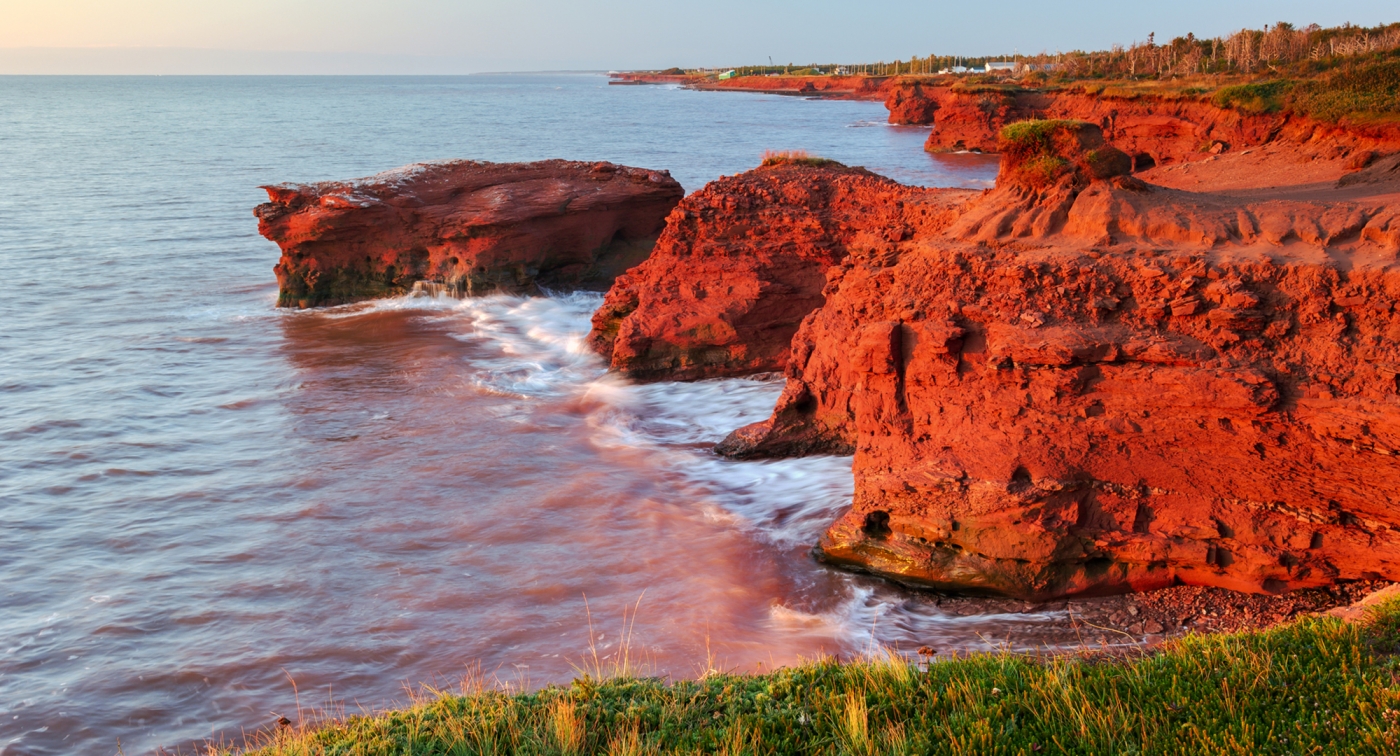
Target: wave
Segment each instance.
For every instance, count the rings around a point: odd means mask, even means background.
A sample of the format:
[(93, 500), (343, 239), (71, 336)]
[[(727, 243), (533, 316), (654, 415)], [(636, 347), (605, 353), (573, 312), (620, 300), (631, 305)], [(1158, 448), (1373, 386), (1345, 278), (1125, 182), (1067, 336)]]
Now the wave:
[(854, 487), (851, 458), (826, 456), (764, 461), (736, 461), (716, 456), (710, 449), (730, 431), (768, 416), (783, 386), (776, 376), (636, 384), (609, 373), (603, 360), (586, 346), (590, 317), (603, 300), (597, 293), (573, 293), (541, 297), (489, 296), (462, 300), (421, 296), (379, 301), (327, 316), (338, 317), (376, 311), (410, 309), (444, 322), (452, 336), (482, 348), (471, 360), (473, 382), (484, 391), (525, 398), (564, 400), (583, 415), (595, 446), (646, 451), (655, 468), (682, 481), (703, 517), (721, 527), (734, 528), (803, 562), (809, 588), (772, 605), (767, 622), (779, 635), (825, 638), (846, 654), (861, 655), (892, 648), (907, 653), (922, 645), (1026, 650), (1063, 641), (1063, 612), (962, 617), (941, 609), (937, 598), (876, 579), (822, 568), (812, 563), (805, 552), (850, 504)]

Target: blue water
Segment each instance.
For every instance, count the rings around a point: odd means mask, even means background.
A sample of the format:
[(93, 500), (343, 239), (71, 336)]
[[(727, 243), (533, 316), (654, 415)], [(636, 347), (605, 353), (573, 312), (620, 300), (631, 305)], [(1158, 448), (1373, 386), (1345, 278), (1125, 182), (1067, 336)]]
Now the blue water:
[(594, 646), (616, 660), (620, 614), (637, 606), (636, 647), (656, 674), (693, 675), (709, 662), (748, 670), (822, 652), (855, 653), (875, 642), (975, 646), (1002, 629), (1034, 639), (1036, 619), (947, 618), (916, 596), (815, 565), (806, 550), (850, 498), (850, 460), (824, 458), (763, 464), (718, 460), (704, 450), (730, 429), (766, 415), (779, 386), (756, 380), (634, 387), (612, 379), (580, 343), (598, 296), (395, 301), (301, 314), (274, 310), (276, 247), (258, 236), (250, 208), (264, 200), (259, 184), (356, 177), (427, 159), (597, 159), (670, 170), (688, 190), (755, 165), (764, 150), (802, 149), (921, 185), (986, 186), (996, 167), (980, 156), (933, 157), (921, 151), (924, 129), (886, 127), (881, 104), (608, 84), (594, 75), (506, 75), (444, 78), (0, 78), (0, 610), (0, 754), (139, 754), (253, 732), (302, 707), (379, 707), (402, 699), (403, 684), (452, 683), (467, 673), (527, 687), (567, 679)]

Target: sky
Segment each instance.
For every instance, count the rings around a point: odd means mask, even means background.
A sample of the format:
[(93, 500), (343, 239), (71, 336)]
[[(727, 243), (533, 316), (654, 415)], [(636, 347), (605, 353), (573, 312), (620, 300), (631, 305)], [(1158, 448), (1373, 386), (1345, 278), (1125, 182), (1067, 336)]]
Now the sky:
[(1103, 48), (1144, 39), (1152, 31), (1160, 41), (1191, 32), (1206, 38), (1275, 22), (1372, 25), (1400, 21), (1396, 0), (1267, 0), (1171, 0), (1167, 2), (1006, 0), (877, 0), (869, 3), (850, 0), (409, 0), (0, 0), (0, 74), (457, 74), (492, 71), (596, 70), (724, 66), (761, 63), (866, 62), (930, 55), (981, 55)]

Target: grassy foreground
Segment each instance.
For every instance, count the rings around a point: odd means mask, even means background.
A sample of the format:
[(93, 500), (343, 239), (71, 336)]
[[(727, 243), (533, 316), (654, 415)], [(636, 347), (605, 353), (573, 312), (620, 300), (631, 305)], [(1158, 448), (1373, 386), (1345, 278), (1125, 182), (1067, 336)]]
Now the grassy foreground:
[(1038, 658), (1012, 654), (987, 654), (931, 663), (925, 669), (894, 659), (853, 663), (817, 662), (760, 676), (713, 675), (702, 680), (668, 683), (653, 678), (579, 679), (570, 686), (517, 695), (485, 691), (466, 696), (442, 695), (404, 710), (323, 723), (316, 729), (287, 728), (266, 738), (257, 754), (268, 756), (326, 754), (1044, 754), (1400, 754), (1400, 601), (1374, 609), (1367, 624), (1345, 624), (1335, 619), (1307, 619), (1267, 631), (1181, 638), (1148, 655), (1114, 659), (1098, 654)]

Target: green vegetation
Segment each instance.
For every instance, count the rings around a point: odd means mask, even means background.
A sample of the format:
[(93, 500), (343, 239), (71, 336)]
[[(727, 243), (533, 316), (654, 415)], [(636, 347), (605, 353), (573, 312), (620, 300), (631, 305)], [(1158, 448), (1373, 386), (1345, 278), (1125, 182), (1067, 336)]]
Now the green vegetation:
[(850, 663), (819, 661), (758, 676), (714, 674), (699, 680), (669, 683), (658, 679), (581, 677), (570, 686), (520, 694), (479, 689), (461, 695), (435, 694), (404, 710), (324, 722), (305, 729), (289, 727), (264, 737), (259, 756), (434, 754), (1017, 754), (1054, 753), (1099, 754), (1394, 754), (1400, 749), (1400, 605), (1395, 601), (1373, 610), (1368, 624), (1346, 624), (1334, 618), (1307, 619), (1268, 631), (1180, 638), (1144, 655), (1114, 656), (1101, 652), (1051, 657), (993, 653), (916, 665), (896, 657)]
[(1284, 97), (1293, 86), (1292, 82), (1276, 80), (1222, 87), (1213, 94), (1212, 101), (1216, 106), (1224, 108), (1233, 108), (1252, 113), (1277, 113), (1285, 107)]
[(1066, 132), (1077, 132), (1088, 124), (1074, 120), (1051, 120), (1021, 121), (1004, 126), (999, 135), (999, 149), (1005, 157), (1005, 164), (1013, 166), (1021, 181), (1030, 186), (1043, 187), (1051, 185), (1063, 175), (1073, 170), (1071, 163), (1058, 153), (1055, 142), (1057, 135)]
[(795, 150), (793, 151), (768, 151), (763, 154), (761, 166), (774, 166), (787, 164), (814, 167), (847, 167), (834, 160), (812, 155), (804, 151)]
[(1309, 81), (1295, 88), (1287, 108), (1321, 120), (1336, 121), (1345, 118), (1356, 120), (1379, 115), (1400, 116), (1400, 57), (1373, 64), (1344, 69), (1322, 81)]
[[(1226, 37), (1198, 38), (1191, 33), (1159, 45), (1152, 33), (1143, 41), (1106, 50), (967, 58), (933, 55), (892, 62), (810, 66), (753, 66), (737, 68), (739, 75), (793, 74), (812, 75), (843, 73), (872, 76), (905, 76), (952, 86), (955, 91), (1009, 97), (1025, 91), (1071, 89), (1105, 98), (1208, 99), (1218, 105), (1253, 113), (1295, 113), (1327, 121), (1400, 119), (1400, 22), (1374, 27), (1300, 27), (1282, 21), (1262, 29), (1242, 29)], [(937, 77), (938, 72), (958, 66), (977, 69), (995, 61), (1015, 63), (1010, 70)]]
[(1021, 151), (1025, 154), (1035, 152), (1050, 151), (1053, 147), (1052, 140), (1055, 133), (1062, 130), (1078, 130), (1087, 124), (1083, 121), (1064, 119), (1046, 119), (1021, 121), (1004, 126), (1000, 134), (1001, 140), (1009, 149)]
[(1015, 83), (997, 79), (989, 76), (978, 76), (961, 79), (951, 86), (951, 91), (967, 94), (991, 94), (1009, 97), (1028, 90)]
[(1330, 75), (1308, 80), (1273, 79), (1223, 87), (1214, 93), (1211, 101), (1219, 107), (1230, 107), (1252, 113), (1293, 112), (1320, 120), (1333, 122), (1348, 118), (1363, 118), (1389, 114), (1400, 115), (1400, 58), (1341, 69)]

